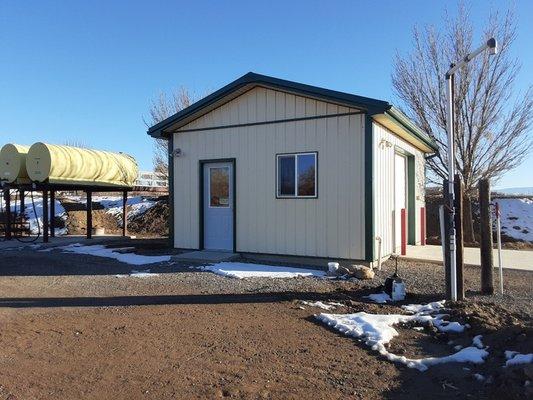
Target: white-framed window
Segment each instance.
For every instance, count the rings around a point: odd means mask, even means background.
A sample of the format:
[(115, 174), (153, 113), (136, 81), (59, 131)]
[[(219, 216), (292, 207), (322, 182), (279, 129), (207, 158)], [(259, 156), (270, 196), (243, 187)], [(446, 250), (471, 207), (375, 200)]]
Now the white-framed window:
[(302, 153), (276, 154), (276, 198), (317, 198), (317, 164), (318, 152), (306, 152)]

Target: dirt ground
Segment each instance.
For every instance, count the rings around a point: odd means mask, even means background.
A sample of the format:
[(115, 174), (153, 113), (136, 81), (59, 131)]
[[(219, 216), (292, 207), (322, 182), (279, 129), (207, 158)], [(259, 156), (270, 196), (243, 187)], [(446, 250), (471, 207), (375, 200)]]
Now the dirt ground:
[[(160, 275), (146, 278), (116, 277), (137, 268), (108, 259), (54, 251), (40, 252), (34, 250), (0, 251), (0, 398), (13, 399), (126, 399), (211, 398), (334, 399), (491, 398), (524, 398), (526, 392), (515, 383), (524, 381), (524, 370), (504, 373), (491, 384), (475, 381), (473, 371), (487, 375), (497, 366), (485, 365), (447, 364), (422, 372), (388, 362), (354, 339), (343, 336), (317, 323), (314, 314), (325, 311), (300, 304), (300, 300), (339, 301), (345, 305), (332, 312), (401, 312), (398, 306), (369, 304), (363, 297), (375, 289), (391, 271), (389, 263), (373, 282), (335, 281), (314, 278), (237, 280), (197, 271), (176, 263), (164, 263), (147, 267)], [(468, 292), (470, 303), (456, 305), (450, 312), (464, 322), (467, 318), (472, 327), (467, 336), (456, 340), (471, 340), (472, 335), (483, 332), (490, 345), (524, 351), (531, 348), (531, 292), (533, 273), (506, 270), (508, 297), (481, 298), (474, 289)], [(436, 266), (408, 264), (402, 266), (403, 275), (408, 278), (412, 294), (408, 302), (423, 302), (442, 298), (442, 272)], [(449, 354), (449, 337), (438, 337), (428, 330), (421, 332), (400, 328), (401, 336), (390, 345), (410, 357)], [(477, 269), (467, 269), (467, 281), (472, 288), (476, 285)], [(503, 392), (495, 391), (495, 386), (512, 388)]]

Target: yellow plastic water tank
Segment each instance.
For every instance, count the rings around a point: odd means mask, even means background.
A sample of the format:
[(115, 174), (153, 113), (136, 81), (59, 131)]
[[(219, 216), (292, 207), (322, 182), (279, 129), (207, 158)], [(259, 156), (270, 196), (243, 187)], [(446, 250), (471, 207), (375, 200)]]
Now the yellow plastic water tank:
[(129, 155), (68, 146), (47, 144), (39, 142), (32, 145), (28, 152), (26, 163), (29, 178), (33, 181), (67, 185), (101, 186), (120, 187), (125, 188), (133, 186), (138, 174), (138, 167), (134, 158)]
[(4, 180), (10, 183), (17, 181), (19, 183), (29, 183), (29, 180), (26, 168), (26, 159), (29, 148), (29, 146), (14, 144), (9, 143), (3, 146), (0, 151), (0, 180)]

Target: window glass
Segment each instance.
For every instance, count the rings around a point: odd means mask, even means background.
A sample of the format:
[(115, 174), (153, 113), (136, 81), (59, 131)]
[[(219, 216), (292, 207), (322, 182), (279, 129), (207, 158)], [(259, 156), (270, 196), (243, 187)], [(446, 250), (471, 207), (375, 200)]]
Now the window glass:
[(298, 155), (297, 160), (298, 164), (297, 168), (298, 174), (298, 196), (315, 196), (316, 193), (315, 188), (316, 185), (315, 180), (315, 174), (316, 162), (315, 154), (301, 154), (303, 155)]
[(229, 171), (230, 172), (228, 167), (219, 167), (215, 168), (209, 168), (210, 188), (210, 207), (230, 207), (229, 201), (230, 185)]
[(278, 194), (281, 196), (295, 196), (295, 178), (296, 174), (295, 169), (295, 156), (291, 155), (289, 156), (279, 156), (278, 161)]

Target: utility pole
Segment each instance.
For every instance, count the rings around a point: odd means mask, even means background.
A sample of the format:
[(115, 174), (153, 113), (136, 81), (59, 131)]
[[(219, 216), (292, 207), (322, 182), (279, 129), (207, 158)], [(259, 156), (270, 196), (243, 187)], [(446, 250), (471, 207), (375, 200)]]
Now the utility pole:
[(489, 54), (493, 55), (497, 53), (497, 41), (491, 37), (488, 41), (466, 56), (460, 61), (455, 64), (451, 64), (450, 69), (445, 73), (447, 98), (446, 105), (446, 121), (448, 152), (448, 195), (446, 207), (449, 219), (449, 229), (447, 237), (445, 238), (448, 244), (449, 260), (449, 274), (451, 282), (451, 301), (457, 301), (457, 291), (456, 246), (455, 215), (455, 193), (454, 189), (455, 167), (455, 154), (454, 150), (455, 146), (454, 119), (454, 74), (461, 68), (467, 64), (474, 58), (486, 50), (489, 50)]

